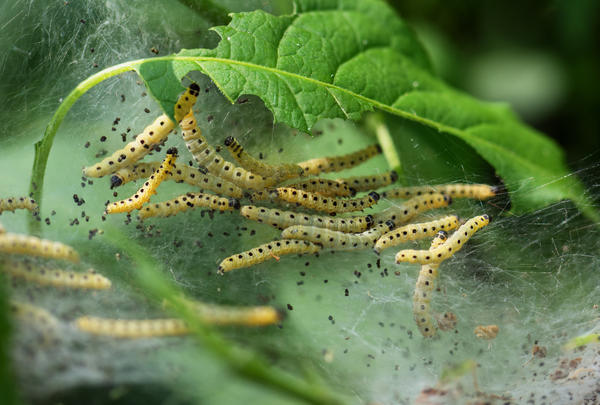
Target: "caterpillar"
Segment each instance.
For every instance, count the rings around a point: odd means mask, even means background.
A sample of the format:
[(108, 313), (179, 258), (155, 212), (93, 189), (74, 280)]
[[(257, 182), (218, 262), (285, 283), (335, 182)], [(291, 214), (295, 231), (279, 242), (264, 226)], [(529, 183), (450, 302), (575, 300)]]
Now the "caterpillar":
[(32, 304), (11, 300), (10, 299), (9, 306), (10, 310), (14, 316), (38, 326), (46, 327), (53, 329), (57, 328), (59, 323), (58, 319), (47, 310), (38, 306)]
[(335, 197), (355, 197), (357, 190), (351, 187), (347, 184), (339, 180), (335, 180), (316, 178), (313, 178), (287, 185), (285, 186), (308, 192), (315, 192), (324, 196)]
[(462, 247), (476, 231), (486, 226), (490, 220), (488, 214), (472, 218), (460, 227), (452, 235), (443, 245), (431, 250), (402, 250), (398, 252), (395, 258), (397, 263), (404, 262), (425, 264), (430, 263), (438, 263), (452, 256), (455, 252), (459, 251)]
[(238, 167), (227, 161), (213, 148), (201, 134), (201, 130), (197, 127), (197, 122), (192, 111), (190, 111), (180, 124), (182, 131), (183, 138), (186, 143), (187, 148), (192, 154), (197, 163), (201, 166), (206, 168), (212, 174), (229, 181), (243, 188), (254, 190), (262, 190), (275, 183), (274, 179), (267, 179), (259, 175)]
[(83, 273), (38, 267), (26, 262), (9, 261), (4, 264), (4, 271), (10, 275), (17, 278), (22, 278), (27, 281), (36, 283), (45, 286), (62, 287), (78, 289), (107, 289), (111, 287), (111, 281), (105, 277), (91, 270), (87, 273)]
[(347, 233), (355, 233), (367, 230), (373, 223), (373, 219), (372, 215), (343, 218), (335, 218), (324, 216), (305, 214), (292, 211), (285, 211), (250, 205), (241, 206), (240, 214), (248, 219), (271, 225), (281, 230), (294, 225), (299, 225), (314, 226)]
[(79, 262), (79, 254), (71, 247), (62, 243), (38, 238), (33, 236), (9, 233), (4, 233), (0, 235), (0, 253), (18, 254), (68, 260), (76, 263)]
[(383, 223), (388, 220), (391, 220), (398, 224), (404, 223), (418, 214), (432, 209), (445, 207), (451, 204), (452, 200), (450, 196), (439, 194), (432, 194), (430, 195), (425, 195), (412, 198), (399, 205), (390, 207), (380, 212), (373, 214), (374, 219), (376, 223)]
[(435, 235), (439, 230), (448, 231), (458, 227), (458, 217), (455, 215), (450, 215), (436, 220), (423, 223), (411, 224), (393, 230), (381, 236), (382, 237), (375, 243), (374, 250), (378, 255), (382, 250), (410, 241), (424, 238), (426, 237)]
[(331, 214), (358, 211), (372, 206), (378, 202), (380, 198), (379, 194), (373, 191), (366, 196), (359, 198), (344, 200), (329, 197), (325, 197), (316, 193), (306, 192), (286, 187), (280, 187), (271, 192), (272, 197), (291, 203), (295, 203), (301, 206), (318, 211), (324, 211)]
[(232, 198), (219, 197), (214, 195), (202, 193), (187, 193), (168, 201), (147, 205), (140, 210), (139, 215), (140, 220), (150, 217), (168, 217), (186, 211), (191, 208), (204, 207), (220, 211), (227, 211), (240, 208), (239, 200)]
[(376, 145), (372, 145), (350, 154), (334, 157), (327, 157), (317, 158), (298, 163), (299, 166), (303, 168), (304, 172), (304, 175), (317, 175), (321, 173), (335, 172), (351, 168), (356, 166), (381, 153), (382, 151), (381, 147), (377, 144)]
[(38, 209), (38, 205), (35, 200), (27, 197), (9, 197), (7, 198), (0, 198), (0, 214), (4, 211), (9, 211), (13, 212), (18, 209), (25, 209), (37, 215)]
[[(165, 180), (171, 180), (180, 183), (184, 183), (204, 189), (212, 191), (221, 195), (237, 198), (243, 198), (243, 192), (241, 188), (225, 180), (209, 174), (191, 166), (183, 164), (178, 165), (174, 163), (172, 171), (168, 172)], [(141, 178), (147, 178), (159, 168), (161, 162), (146, 162), (123, 168), (114, 173), (110, 180), (111, 184), (111, 189)]]
[(237, 139), (231, 136), (229, 136), (225, 139), (224, 144), (234, 159), (244, 168), (252, 172), (267, 178), (272, 177), (276, 179), (276, 183), (286, 180), (296, 178), (303, 175), (303, 170), (298, 164), (290, 164), (270, 165), (260, 161), (249, 154), (244, 149)]
[(305, 254), (316, 253), (321, 250), (321, 246), (302, 240), (296, 240), (288, 239), (286, 240), (277, 240), (259, 246), (250, 250), (233, 255), (223, 260), (218, 267), (218, 273), (222, 275), (226, 272), (236, 269), (253, 266), (254, 265), (279, 256), (289, 254)]
[[(112, 173), (124, 167), (130, 166), (152, 151), (155, 146), (165, 141), (170, 132), (174, 129), (175, 124), (165, 113), (156, 119), (151, 125), (147, 126), (141, 134), (137, 135), (133, 141), (128, 143), (125, 147), (117, 151), (97, 164), (83, 169), (84, 175), (88, 177), (102, 177)], [(198, 85), (193, 82), (179, 99), (176, 104), (175, 113), (176, 120), (181, 120), (182, 116), (182, 110), (184, 116), (190, 110), (195, 103), (200, 89)]]
[(474, 333), (477, 338), (489, 340), (495, 339), (499, 331), (499, 327), (496, 325), (480, 325), (476, 327), (475, 326)]
[(441, 184), (443, 185), (426, 186), (404, 187), (388, 190), (382, 193), (382, 197), (391, 199), (404, 198), (409, 198), (422, 195), (430, 195), (438, 193), (448, 195), (454, 198), (469, 198), (483, 200), (493, 197), (499, 192), (500, 188), (499, 186), (491, 186), (484, 184)]
[(338, 183), (346, 184), (357, 192), (373, 190), (390, 185), (398, 180), (398, 175), (396, 171), (393, 170), (389, 172), (378, 174), (336, 179)]
[(118, 338), (142, 338), (184, 335), (189, 333), (189, 328), (183, 320), (179, 319), (159, 319), (133, 320), (111, 319), (87, 316), (76, 318), (75, 323), (76, 327), (82, 331), (97, 335), (108, 336)]
[(289, 227), (284, 229), (281, 236), (285, 239), (299, 239), (309, 241), (320, 245), (324, 248), (328, 248), (334, 250), (354, 250), (372, 247), (382, 234), (394, 228), (393, 220), (385, 223), (376, 225), (372, 228), (364, 232), (355, 234), (351, 234), (315, 227), (298, 225)]
[(133, 196), (125, 200), (114, 202), (108, 205), (106, 209), (106, 213), (111, 214), (126, 212), (130, 212), (135, 209), (140, 209), (144, 203), (148, 202), (151, 196), (156, 193), (156, 189), (166, 177), (168, 172), (171, 170), (177, 157), (177, 148), (170, 148), (167, 152), (167, 156), (163, 162), (159, 167)]
[[(430, 309), (430, 296), (434, 290), (434, 284), (438, 274), (439, 263), (422, 264), (417, 280), (413, 297), (413, 313), (418, 329), (425, 338), (436, 336), (436, 329)], [(448, 235), (446, 231), (439, 231), (436, 235), (431, 243), (429, 250), (433, 250), (444, 244), (448, 240)]]
[(273, 307), (267, 306), (241, 307), (215, 305), (198, 302), (187, 301), (186, 299), (186, 304), (190, 306), (204, 323), (215, 325), (265, 326), (274, 324), (282, 320), (282, 313)]

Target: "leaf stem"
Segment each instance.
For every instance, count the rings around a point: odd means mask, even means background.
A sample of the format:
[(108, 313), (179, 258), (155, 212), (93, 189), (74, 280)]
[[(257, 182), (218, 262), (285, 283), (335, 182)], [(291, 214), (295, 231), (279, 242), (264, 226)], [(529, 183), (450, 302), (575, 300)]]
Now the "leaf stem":
[(388, 127), (385, 122), (384, 114), (377, 112), (366, 115), (365, 121), (365, 125), (370, 132), (374, 133), (382, 149), (387, 162), (390, 168), (396, 172), (401, 177), (403, 177), (403, 171), (401, 162)]

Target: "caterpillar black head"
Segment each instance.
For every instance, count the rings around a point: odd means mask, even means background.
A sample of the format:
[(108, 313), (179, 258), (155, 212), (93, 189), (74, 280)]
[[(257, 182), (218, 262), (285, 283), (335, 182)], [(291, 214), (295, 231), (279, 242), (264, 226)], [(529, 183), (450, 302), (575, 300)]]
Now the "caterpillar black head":
[(390, 230), (391, 230), (395, 227), (395, 223), (391, 220), (387, 220), (385, 223), (386, 227), (387, 225)]
[(368, 194), (373, 200), (378, 201), (380, 199), (380, 195), (377, 192), (373, 191)]
[(382, 153), (382, 149), (380, 145), (378, 144), (375, 145), (378, 153)]
[(123, 184), (123, 180), (120, 176), (116, 175), (112, 175), (110, 179), (110, 188), (113, 189), (113, 188), (121, 186)]
[(167, 154), (170, 155), (178, 156), (178, 151), (176, 147), (172, 147), (167, 150)]
[(230, 207), (235, 209), (239, 209), (241, 205), (240, 204), (239, 200), (234, 198), (230, 198), (228, 202)]
[(397, 172), (395, 170), (391, 170), (390, 173), (391, 182), (394, 183), (397, 181), (399, 177)]
[(349, 189), (350, 195), (352, 197), (356, 196), (357, 192), (356, 189), (355, 189), (351, 187), (347, 188)]
[(194, 96), (198, 96), (200, 91), (200, 88), (198, 84), (194, 83), (190, 84), (188, 88), (189, 88), (190, 94), (192, 94)]
[(374, 224), (374, 217), (370, 214), (365, 217), (365, 221), (367, 225), (368, 229), (369, 228)]
[(448, 237), (448, 233), (446, 231), (440, 230), (436, 235), (436, 237), (441, 239), (445, 241)]
[(234, 143), (234, 139), (235, 140), (232, 136), (227, 136), (229, 137), (225, 138), (224, 143), (225, 146), (229, 146)]
[(492, 221), (491, 217), (487, 214), (485, 214), (481, 216), (486, 220), (490, 222)]
[(447, 195), (444, 195), (444, 201), (447, 201), (448, 205), (451, 205), (453, 201), (451, 196)]

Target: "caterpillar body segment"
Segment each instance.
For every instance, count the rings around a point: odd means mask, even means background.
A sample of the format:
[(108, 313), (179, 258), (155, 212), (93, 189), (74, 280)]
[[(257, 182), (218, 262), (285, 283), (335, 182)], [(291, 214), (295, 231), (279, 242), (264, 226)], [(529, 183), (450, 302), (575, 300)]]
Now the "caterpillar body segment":
[(10, 300), (9, 307), (12, 314), (17, 318), (24, 321), (43, 328), (56, 329), (59, 324), (59, 320), (47, 310), (39, 306), (14, 300)]
[(451, 235), (445, 243), (431, 250), (402, 250), (397, 253), (396, 258), (396, 263), (404, 262), (425, 264), (430, 263), (439, 263), (448, 258), (461, 249), (464, 244), (470, 239), (475, 232), (489, 224), (489, 216), (485, 214), (484, 215), (476, 217), (470, 219)]
[(343, 218), (337, 218), (329, 216), (322, 216), (306, 214), (290, 211), (286, 211), (250, 205), (241, 206), (240, 214), (248, 219), (271, 225), (281, 230), (294, 225), (314, 226), (347, 233), (356, 233), (366, 231), (373, 223), (373, 218), (371, 215)]
[(305, 254), (316, 253), (320, 251), (321, 247), (315, 244), (302, 240), (297, 240), (287, 239), (273, 241), (259, 246), (253, 249), (233, 255), (223, 260), (218, 267), (218, 273), (223, 274), (232, 270), (240, 268), (249, 267), (254, 265), (279, 256), (289, 254)]
[(243, 147), (236, 138), (230, 136), (225, 139), (224, 144), (234, 159), (244, 168), (252, 172), (267, 178), (274, 177), (277, 183), (290, 179), (301, 177), (303, 174), (303, 168), (296, 164), (288, 164), (270, 165), (260, 161), (249, 154)]
[(0, 214), (5, 211), (9, 211), (13, 212), (18, 209), (24, 209), (28, 210), (34, 214), (38, 213), (39, 209), (38, 205), (34, 199), (27, 197), (8, 197), (6, 198), (0, 198)]
[(430, 236), (434, 236), (439, 230), (448, 231), (458, 227), (459, 220), (456, 215), (450, 215), (436, 220), (423, 223), (411, 224), (403, 226), (386, 233), (375, 243), (374, 250), (378, 254), (383, 250), (409, 241), (421, 239)]
[(301, 206), (314, 210), (327, 212), (331, 214), (358, 211), (365, 209), (374, 205), (379, 201), (380, 197), (378, 193), (373, 191), (366, 196), (359, 198), (345, 200), (329, 197), (325, 197), (316, 193), (306, 192), (286, 187), (280, 187), (272, 191), (271, 194), (274, 198), (291, 203), (295, 203)]
[(134, 320), (111, 319), (87, 316), (76, 318), (75, 324), (78, 329), (91, 334), (119, 338), (142, 338), (185, 335), (189, 333), (189, 328), (183, 320), (179, 319), (156, 319)]
[(448, 195), (453, 198), (470, 198), (480, 200), (488, 199), (495, 196), (499, 191), (501, 187), (482, 184), (463, 184), (458, 183), (454, 184), (446, 184), (430, 186), (424, 186), (404, 187), (388, 190), (382, 193), (382, 197), (392, 199), (400, 199), (411, 198), (416, 196), (437, 194), (436, 193)]
[(105, 277), (93, 271), (85, 273), (53, 269), (37, 266), (27, 262), (8, 261), (4, 265), (4, 272), (16, 278), (23, 278), (24, 280), (45, 286), (60, 287), (76, 289), (97, 289), (99, 290), (111, 288), (111, 281)]
[(282, 313), (273, 307), (267, 306), (242, 307), (234, 306), (226, 306), (209, 304), (197, 302), (189, 302), (190, 306), (204, 323), (223, 326), (228, 325), (255, 326), (265, 326), (275, 324), (282, 320)]
[[(110, 156), (104, 159), (99, 163), (83, 169), (84, 175), (88, 177), (101, 177), (113, 173), (122, 168), (132, 165), (149, 153), (157, 146), (165, 141), (170, 133), (176, 125), (165, 113), (159, 117), (132, 141), (128, 143), (125, 147), (115, 152)], [(176, 104), (175, 113), (176, 118), (181, 115), (181, 111), (185, 111), (184, 116), (189, 111), (195, 103), (199, 92), (199, 88), (196, 84), (192, 84), (180, 98)]]
[(446, 207), (452, 203), (451, 197), (444, 195), (438, 193), (438, 194), (425, 195), (412, 198), (399, 205), (392, 206), (380, 212), (373, 214), (376, 223), (383, 223), (388, 220), (392, 220), (397, 224), (402, 224), (419, 214), (426, 211), (438, 208)]
[(168, 201), (146, 205), (140, 209), (139, 216), (140, 219), (145, 219), (149, 217), (167, 217), (172, 216), (190, 209), (201, 207), (207, 208), (218, 211), (229, 211), (240, 208), (240, 204), (238, 200), (233, 198), (219, 197), (211, 194), (199, 193), (187, 193)]
[(393, 220), (386, 223), (375, 225), (374, 227), (364, 232), (355, 234), (349, 234), (316, 227), (298, 225), (289, 227), (284, 229), (281, 236), (285, 239), (300, 239), (321, 245), (324, 249), (339, 250), (353, 250), (373, 247), (376, 241), (380, 238), (382, 234), (394, 228)]
[(231, 182), (240, 187), (247, 189), (260, 191), (274, 184), (277, 179), (269, 179), (236, 166), (226, 160), (220, 155), (216, 149), (212, 147), (202, 135), (192, 111), (190, 111), (180, 123), (182, 130), (183, 138), (186, 143), (187, 148), (192, 154), (195, 160), (201, 167), (205, 167), (209, 172), (216, 176)]
[(344, 184), (358, 192), (365, 191), (375, 190), (379, 188), (384, 187), (396, 182), (398, 179), (398, 175), (396, 171), (393, 170), (388, 172), (379, 174), (343, 178), (337, 179), (337, 182)]
[(317, 175), (321, 173), (334, 172), (340, 171), (354, 167), (381, 153), (381, 147), (378, 145), (372, 145), (350, 154), (333, 157), (327, 157), (317, 158), (298, 163), (299, 166), (303, 168), (304, 172), (304, 175)]
[(354, 197), (357, 191), (346, 183), (339, 180), (324, 179), (318, 178), (312, 178), (284, 186), (286, 187), (293, 188), (299, 190), (310, 192), (318, 193), (324, 196), (333, 197)]
[[(243, 189), (230, 182), (222, 179), (208, 173), (204, 173), (200, 170), (191, 166), (183, 164), (174, 164), (172, 170), (168, 172), (165, 180), (171, 180), (180, 183), (184, 183), (207, 190), (212, 191), (218, 194), (230, 197), (239, 198), (243, 198)], [(161, 162), (146, 162), (123, 168), (114, 173), (111, 178), (111, 189), (141, 178), (146, 179), (156, 172), (161, 164)]]
[(163, 162), (159, 167), (136, 193), (128, 199), (115, 202), (112, 203), (107, 206), (106, 211), (109, 214), (121, 213), (126, 212), (130, 212), (136, 209), (140, 209), (145, 203), (149, 201), (151, 196), (156, 193), (157, 188), (163, 180), (167, 177), (167, 173), (172, 170), (174, 164), (177, 157), (177, 148), (170, 148), (167, 152), (167, 156)]
[(67, 260), (75, 263), (79, 262), (79, 254), (71, 247), (62, 243), (38, 238), (33, 236), (9, 233), (2, 233), (0, 236), (0, 253), (17, 254)]
[[(419, 330), (423, 336), (427, 338), (435, 336), (437, 331), (430, 306), (431, 296), (434, 290), (435, 281), (438, 276), (439, 263), (422, 264), (416, 284), (413, 296), (413, 315)], [(447, 241), (448, 235), (445, 231), (439, 231), (431, 243), (429, 251), (440, 246)]]

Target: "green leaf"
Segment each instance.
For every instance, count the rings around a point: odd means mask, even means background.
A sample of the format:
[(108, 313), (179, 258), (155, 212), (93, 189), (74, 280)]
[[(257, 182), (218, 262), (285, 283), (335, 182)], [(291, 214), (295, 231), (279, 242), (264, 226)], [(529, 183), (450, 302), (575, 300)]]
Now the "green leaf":
[(481, 102), (446, 85), (432, 73), (426, 54), (411, 29), (381, 0), (339, 0), (317, 1), (298, 1), (296, 14), (277, 17), (261, 11), (233, 14), (230, 25), (213, 28), (223, 38), (215, 49), (182, 50), (176, 57), (142, 62), (139, 71), (155, 97), (166, 111), (171, 111), (181, 78), (191, 71), (198, 70), (207, 75), (231, 102), (245, 94), (258, 95), (273, 114), (275, 120), (303, 131), (310, 131), (318, 120), (326, 118), (360, 119), (365, 112), (377, 109), (461, 139), (492, 165), (511, 193), (513, 212), (518, 213), (532, 211), (562, 199), (572, 199), (585, 214), (594, 219), (600, 218), (584, 196), (582, 184), (567, 170), (562, 150), (551, 140), (524, 125), (506, 105)]

